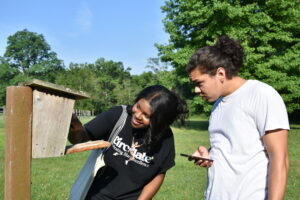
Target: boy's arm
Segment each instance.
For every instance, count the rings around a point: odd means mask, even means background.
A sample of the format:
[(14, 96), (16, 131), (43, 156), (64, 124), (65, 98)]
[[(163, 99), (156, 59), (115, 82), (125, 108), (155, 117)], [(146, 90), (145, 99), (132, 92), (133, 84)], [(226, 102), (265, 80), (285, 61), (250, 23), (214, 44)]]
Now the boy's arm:
[(277, 130), (267, 131), (263, 137), (263, 141), (265, 145), (269, 158), (269, 169), (268, 192), (268, 200), (279, 200), (284, 199), (284, 197), (287, 181), (289, 164), (288, 153), (288, 130), (278, 129)]

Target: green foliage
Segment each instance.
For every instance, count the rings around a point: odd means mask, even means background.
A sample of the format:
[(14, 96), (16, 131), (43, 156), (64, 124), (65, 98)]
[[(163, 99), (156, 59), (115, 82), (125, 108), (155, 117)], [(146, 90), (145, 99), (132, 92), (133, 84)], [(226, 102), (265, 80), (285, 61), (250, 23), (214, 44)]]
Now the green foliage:
[(134, 100), (139, 92), (145, 87), (156, 84), (161, 84), (172, 90), (177, 90), (178, 86), (180, 85), (178, 80), (176, 80), (176, 75), (174, 71), (168, 71), (166, 67), (156, 58), (149, 59), (149, 64), (148, 66), (152, 71), (145, 72), (140, 75), (130, 75), (130, 68), (125, 69), (121, 62), (107, 61), (103, 58), (99, 58), (94, 64), (77, 64), (71, 63), (68, 69), (64, 73), (57, 75), (56, 83), (71, 88), (84, 91), (90, 94), (91, 98), (87, 100), (76, 101), (76, 109), (94, 110), (98, 113), (109, 108), (110, 107), (116, 105), (126, 104), (128, 105), (133, 104)]
[(167, 65), (160, 62), (159, 58), (150, 58), (148, 67), (152, 70), (139, 75), (131, 76), (129, 67), (125, 69), (122, 62), (117, 62), (110, 60), (106, 60), (102, 58), (97, 59), (95, 63), (71, 63), (67, 69), (64, 69), (62, 61), (58, 59), (55, 52), (52, 52), (43, 35), (28, 31), (25, 29), (8, 37), (8, 45), (4, 57), (0, 57), (0, 106), (5, 105), (6, 87), (14, 85), (34, 78), (62, 85), (72, 89), (86, 92), (90, 94), (91, 98), (86, 100), (76, 101), (75, 108), (83, 110), (94, 110), (96, 114), (114, 105), (127, 104), (132, 104), (137, 94), (145, 87), (155, 84), (162, 84), (170, 89), (174, 89), (179, 81), (174, 81), (176, 77), (175, 73), (167, 70)]
[(117, 84), (113, 90), (114, 95), (116, 100), (116, 105), (132, 105), (134, 101), (134, 100), (138, 93), (140, 88), (135, 85), (131, 77), (127, 79), (124, 79), (121, 84)]
[(30, 77), (26, 76), (18, 70), (14, 68), (11, 68), (11, 67), (6, 59), (2, 57), (0, 57), (0, 106), (4, 106), (5, 105), (6, 97), (6, 88), (12, 85), (16, 85), (21, 82), (23, 82), (30, 79)]
[[(114, 95), (114, 90), (118, 84), (120, 88), (125, 88), (124, 84), (126, 79), (128, 85), (128, 82), (130, 86), (130, 75), (129, 70), (131, 69), (124, 69), (123, 63), (121, 62), (107, 61), (106, 62), (104, 58), (100, 58), (95, 62), (94, 67), (95, 72), (98, 78), (98, 83), (100, 87), (99, 100), (102, 100), (103, 104), (103, 105), (102, 109), (106, 109), (118, 103), (118, 101), (115, 94)], [(120, 93), (126, 96), (128, 94), (122, 93)], [(117, 95), (120, 97), (120, 94)]]
[(0, 106), (5, 105), (6, 87), (20, 83), (34, 78), (62, 85), (72, 89), (86, 92), (90, 94), (91, 99), (76, 101), (75, 109), (94, 110), (96, 114), (114, 105), (127, 104), (132, 104), (137, 94), (145, 87), (156, 84), (161, 84), (170, 89), (176, 90), (180, 84), (180, 80), (176, 78), (175, 71), (168, 71), (168, 67), (167, 63), (162, 63), (159, 58), (149, 58), (147, 67), (151, 70), (140, 75), (131, 76), (129, 67), (125, 69), (122, 62), (117, 62), (110, 60), (106, 60), (102, 58), (97, 59), (95, 63), (71, 63), (67, 69), (64, 69), (62, 61), (57, 58), (56, 53), (50, 50), (50, 45), (47, 43), (42, 34), (38, 34), (24, 29), (8, 37), (8, 45), (4, 57), (0, 57)]
[[(287, 105), (288, 111), (290, 113), (300, 112), (300, 68), (299, 64), (300, 40), (299, 36), (300, 30), (300, 4), (299, 0), (291, 0), (283, 1), (279, 0), (267, 1), (256, 0), (252, 1), (236, 0), (232, 1), (222, 0), (168, 0), (162, 8), (162, 10), (166, 15), (164, 22), (166, 32), (170, 35), (169, 44), (165, 45), (156, 44), (163, 61), (170, 62), (175, 68), (178, 76), (182, 77), (186, 77), (185, 67), (190, 57), (197, 48), (213, 44), (218, 36), (226, 34), (233, 38), (240, 40), (245, 49), (247, 59), (241, 72), (242, 76), (249, 79), (256, 79), (261, 80), (271, 85), (278, 90)], [(209, 104), (203, 104), (201, 110), (207, 110)]]
[(33, 32), (29, 32), (29, 31), (25, 29), (16, 33), (8, 37), (7, 47), (3, 57), (0, 57), (0, 106), (4, 105), (5, 101), (6, 87), (20, 83), (34, 78), (44, 80), (50, 82), (54, 82), (58, 73), (62, 73), (64, 71), (64, 67), (62, 61), (58, 59), (55, 52), (50, 51), (50, 47), (45, 40), (43, 36)]
[(151, 72), (143, 72), (142, 74), (138, 75), (133, 75), (133, 80), (136, 86), (138, 86), (140, 90), (141, 89), (144, 88), (148, 86), (153, 85), (158, 83), (157, 77), (154, 73), (150, 71)]
[(89, 93), (91, 95), (91, 99), (76, 101), (76, 109), (89, 110), (93, 110), (96, 103), (94, 102), (98, 99), (96, 97), (97, 91), (97, 77), (96, 75), (89, 66), (89, 64), (77, 64), (71, 63), (68, 70), (64, 71), (63, 73), (57, 74), (55, 83), (75, 90), (82, 91)]
[(122, 62), (107, 61), (103, 58), (99, 58), (94, 64), (83, 64), (71, 63), (68, 70), (67, 70), (62, 74), (57, 75), (56, 83), (74, 89), (86, 92), (90, 94), (91, 98), (87, 100), (76, 101), (76, 109), (95, 110), (96, 112), (100, 112), (114, 105), (119, 104), (129, 104), (135, 95), (135, 91), (132, 91), (131, 82), (131, 77), (129, 71), (131, 69), (124, 69)]
[(8, 87), (11, 80), (12, 79), (18, 74), (18, 71), (13, 69), (10, 67), (8, 62), (2, 57), (0, 57), (0, 106), (3, 106), (5, 101), (6, 95), (6, 87)]
[(64, 67), (61, 60), (58, 59), (56, 53), (51, 51), (50, 45), (46, 41), (43, 35), (28, 31), (25, 29), (17, 32), (9, 37), (8, 38), (6, 50), (4, 56), (8, 60), (9, 64), (12, 69), (17, 69), (26, 77), (32, 77), (52, 82), (55, 80), (55, 75), (60, 72), (63, 71)]
[(49, 55), (49, 60), (42, 61), (32, 66), (28, 71), (29, 76), (33, 77), (37, 79), (44, 80), (50, 82), (54, 82), (56, 78), (57, 74), (64, 72), (64, 68), (62, 64), (62, 61), (57, 59), (55, 53), (51, 52)]

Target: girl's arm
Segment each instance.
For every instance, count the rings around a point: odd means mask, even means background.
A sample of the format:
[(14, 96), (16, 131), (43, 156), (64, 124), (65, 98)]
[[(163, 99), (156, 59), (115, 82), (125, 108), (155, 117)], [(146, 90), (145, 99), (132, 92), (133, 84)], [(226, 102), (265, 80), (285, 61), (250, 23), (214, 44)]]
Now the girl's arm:
[(144, 187), (138, 199), (139, 200), (151, 200), (157, 192), (162, 184), (165, 176), (165, 174), (159, 174), (155, 177), (145, 186)]
[(81, 143), (89, 141), (90, 139), (85, 129), (82, 125), (82, 124), (75, 114), (72, 115), (71, 123), (68, 136), (68, 140), (73, 144)]

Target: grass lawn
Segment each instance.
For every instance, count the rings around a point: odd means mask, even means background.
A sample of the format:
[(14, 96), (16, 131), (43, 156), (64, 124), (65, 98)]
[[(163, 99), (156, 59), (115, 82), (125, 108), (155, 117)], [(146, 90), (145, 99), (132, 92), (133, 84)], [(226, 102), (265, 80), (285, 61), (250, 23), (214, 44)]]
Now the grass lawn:
[[(179, 156), (180, 153), (193, 153), (199, 144), (209, 146), (207, 131), (208, 123), (206, 119), (199, 117), (192, 117), (183, 128), (174, 126), (172, 128), (175, 134), (176, 152), (176, 166), (169, 171), (163, 184), (157, 195), (155, 196), (154, 200), (188, 200), (203, 199), (203, 194), (205, 189), (206, 179), (206, 169), (194, 166), (192, 162), (188, 162), (186, 158)], [(84, 152), (82, 153), (77, 153), (57, 158), (53, 158), (33, 159), (32, 164), (32, 200), (61, 200), (68, 199), (70, 189), (75, 179), (90, 152)], [(300, 195), (299, 191), (300, 185), (300, 149), (298, 145), (300, 141), (300, 125), (292, 124), (289, 136), (289, 145), (290, 167), (288, 184), (286, 194), (286, 200), (300, 200)], [(0, 116), (0, 199), (3, 199), (4, 183), (4, 146), (5, 140), (3, 116)], [(88, 119), (82, 119), (83, 122)]]

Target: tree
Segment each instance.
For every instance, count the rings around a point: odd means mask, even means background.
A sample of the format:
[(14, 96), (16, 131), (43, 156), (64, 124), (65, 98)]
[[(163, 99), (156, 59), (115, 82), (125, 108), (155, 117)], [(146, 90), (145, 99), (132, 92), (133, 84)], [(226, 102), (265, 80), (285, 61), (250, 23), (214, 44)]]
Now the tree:
[(11, 68), (19, 70), (24, 76), (37, 78), (48, 81), (54, 82), (56, 73), (63, 71), (64, 67), (62, 61), (58, 59), (56, 53), (52, 51), (49, 45), (45, 40), (43, 35), (28, 31), (25, 29), (16, 33), (8, 37), (7, 47), (4, 56), (8, 61)]
[(118, 84), (123, 85), (125, 80), (129, 78), (130, 78), (130, 68), (125, 69), (123, 63), (121, 62), (115, 62), (111, 60), (107, 61), (106, 62), (104, 58), (101, 58), (97, 59), (94, 65), (94, 70), (98, 80), (98, 84), (101, 90), (100, 94), (101, 98), (104, 103), (103, 109), (106, 109), (118, 103), (117, 96), (121, 97), (119, 96), (125, 92), (124, 90), (121, 94), (116, 95), (116, 93), (114, 93), (114, 90)]
[[(285, 0), (287, 1), (275, 0), (270, 1), (262, 0), (199, 0), (168, 0), (162, 8), (162, 10), (166, 15), (164, 22), (166, 32), (170, 34), (169, 44), (165, 45), (156, 44), (162, 60), (169, 62), (175, 67), (177, 75), (183, 84), (188, 82), (188, 77), (185, 71), (185, 67), (190, 57), (195, 50), (203, 46), (212, 45), (218, 36), (226, 34), (233, 38), (240, 40), (245, 49), (247, 59), (241, 72), (241, 76), (250, 79), (256, 79), (261, 80), (273, 86), (282, 96), (287, 106), (289, 113), (300, 112), (300, 60), (299, 56), (300, 50), (300, 21), (298, 20), (300, 16), (300, 4), (299, 0)], [(200, 110), (205, 111), (212, 105), (196, 101), (203, 106)], [(189, 96), (190, 99), (194, 97)]]
[(132, 105), (137, 94), (140, 90), (140, 89), (141, 88), (134, 84), (134, 83), (131, 76), (130, 78), (123, 79), (122, 83), (118, 84), (116, 84), (116, 86), (113, 91), (114, 95), (115, 96), (117, 101), (116, 104), (119, 105)]
[(90, 98), (84, 100), (76, 101), (75, 107), (76, 109), (87, 110), (95, 110), (95, 107), (99, 107), (99, 102), (97, 98), (99, 92), (97, 86), (97, 78), (95, 74), (91, 69), (89, 65), (92, 65), (90, 64), (81, 64), (71, 63), (68, 70), (64, 71), (64, 72), (57, 75), (55, 83), (66, 87), (71, 88), (75, 90), (82, 91), (88, 93), (90, 96)]
[(149, 58), (148, 61), (146, 68), (148, 68), (153, 72), (153, 76), (152, 80), (149, 85), (158, 84), (164, 85), (166, 87), (170, 89), (174, 89), (176, 86), (177, 80), (176, 82), (176, 77), (174, 71), (170, 70), (169, 67), (170, 67), (168, 63), (164, 62), (161, 61), (160, 58)]
[(50, 47), (45, 40), (43, 36), (36, 33), (30, 32), (25, 29), (16, 33), (8, 37), (8, 45), (5, 52), (3, 57), (0, 57), (0, 105), (4, 105), (5, 101), (6, 87), (11, 85), (15, 85), (22, 82), (35, 78), (51, 82), (54, 82), (58, 73), (63, 72), (64, 68), (62, 61), (57, 58), (56, 53), (51, 51)]
[(5, 105), (6, 91), (6, 87), (8, 87), (11, 81), (18, 73), (18, 71), (16, 70), (12, 70), (9, 65), (8, 61), (2, 57), (0, 57), (0, 106), (1, 106)]
[(9, 86), (13, 85), (17, 85), (18, 83), (27, 81), (31, 78), (27, 77), (26, 77), (16, 69), (11, 67), (7, 60), (3, 57), (0, 56), (0, 106), (1, 106), (5, 105), (6, 101), (6, 88)]
[(68, 69), (64, 73), (57, 75), (56, 83), (78, 90), (84, 91), (90, 94), (91, 98), (87, 100), (83, 100), (76, 102), (75, 108), (79, 109), (84, 109), (95, 110), (96, 113), (102, 112), (112, 106), (122, 104), (127, 104), (132, 103), (131, 99), (132, 100), (135, 93), (132, 88), (132, 79), (129, 72), (130, 68), (125, 69), (122, 62), (107, 61), (103, 58), (99, 58), (95, 63), (91, 64), (85, 63), (83, 64), (71, 63)]

